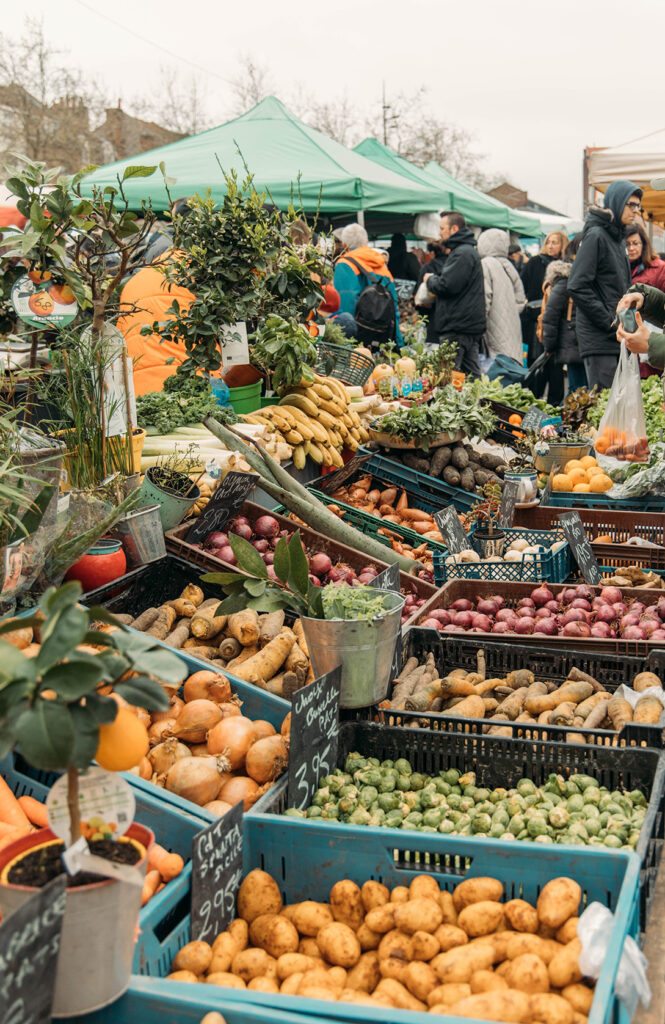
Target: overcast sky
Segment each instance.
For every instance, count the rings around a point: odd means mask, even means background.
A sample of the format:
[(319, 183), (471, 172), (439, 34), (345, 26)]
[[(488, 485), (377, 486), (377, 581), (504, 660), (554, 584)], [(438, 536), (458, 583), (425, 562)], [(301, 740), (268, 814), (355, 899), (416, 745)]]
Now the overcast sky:
[[(365, 107), (380, 107), (382, 79), (389, 93), (426, 86), (436, 114), (472, 133), (486, 173), (500, 173), (536, 200), (574, 216), (581, 212), (583, 146), (614, 146), (665, 128), (662, 79), (665, 0), (556, 0), (404, 0), (339, 0), (317, 5), (305, 0), (251, 0), (238, 6), (225, 0), (115, 0), (112, 6), (103, 0), (30, 0), (30, 14), (42, 18), (49, 44), (69, 51), (72, 64), (101, 79), (115, 100), (156, 90), (162, 65), (173, 64), (185, 78), (195, 73), (206, 90), (208, 111), (222, 122), (232, 106), (228, 81), (237, 71), (240, 54), (248, 54), (271, 70), (276, 94), (285, 99), (300, 87), (324, 101), (345, 94)], [(22, 12), (12, 20), (7, 9), (1, 30), (9, 37), (22, 34)]]

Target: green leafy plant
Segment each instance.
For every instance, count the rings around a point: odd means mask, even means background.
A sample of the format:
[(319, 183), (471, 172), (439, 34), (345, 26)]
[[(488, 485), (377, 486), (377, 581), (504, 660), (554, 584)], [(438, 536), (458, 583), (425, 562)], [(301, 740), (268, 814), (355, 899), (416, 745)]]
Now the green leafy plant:
[(497, 524), (502, 498), (501, 486), (495, 482), (488, 481), (482, 488), (482, 497), (465, 515), (465, 521), (469, 524), (476, 522), (484, 525), (491, 537), (494, 529)]
[[(81, 585), (74, 581), (57, 589), (51, 588), (42, 597), (34, 616), (0, 625), (0, 759), (18, 744), (23, 757), (38, 770), (66, 770), (72, 837), (79, 836), (78, 770), (90, 767), (98, 748), (100, 726), (115, 721), (119, 705), (108, 695), (111, 690), (131, 704), (151, 710), (167, 710), (169, 705), (167, 693), (154, 676), (169, 685), (178, 685), (188, 672), (184, 661), (140, 633), (125, 630), (103, 607), (80, 607)], [(36, 657), (30, 657), (1, 637), (24, 626), (40, 631), (40, 650)], [(118, 626), (113, 632), (100, 632), (91, 627), (98, 621)], [(78, 649), (80, 645), (101, 645), (97, 654)]]
[(137, 419), (140, 425), (146, 428), (154, 428), (154, 433), (167, 434), (179, 427), (200, 423), (207, 414), (212, 413), (218, 416), (226, 416), (225, 422), (236, 423), (237, 418), (230, 407), (220, 407), (213, 396), (206, 378), (199, 376), (190, 377), (174, 374), (164, 380), (163, 390), (158, 392), (149, 392), (136, 397)]
[(388, 414), (377, 421), (377, 427), (382, 431), (392, 434), (404, 440), (414, 440), (419, 447), (426, 448), (437, 435), (444, 432), (452, 435), (459, 431), (471, 437), (476, 436), (483, 439), (495, 428), (496, 418), (489, 408), (475, 401), (468, 391), (459, 391), (450, 384), (437, 391), (435, 397), (427, 403), (397, 410)]
[(251, 337), (250, 361), (265, 374), (271, 382), (271, 386), (277, 391), (300, 384), (303, 378), (311, 383), (315, 380), (312, 367), (316, 361), (317, 353), (308, 331), (293, 318), (286, 320), (278, 315), (269, 315), (262, 326)]

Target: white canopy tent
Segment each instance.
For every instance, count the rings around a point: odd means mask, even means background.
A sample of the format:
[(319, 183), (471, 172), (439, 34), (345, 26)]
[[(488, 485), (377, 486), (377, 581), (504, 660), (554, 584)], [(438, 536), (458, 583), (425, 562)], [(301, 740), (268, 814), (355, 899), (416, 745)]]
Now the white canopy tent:
[(631, 180), (644, 190), (642, 202), (645, 212), (659, 222), (665, 221), (665, 191), (656, 191), (650, 188), (650, 183), (653, 178), (665, 175), (665, 128), (650, 135), (646, 138), (614, 147), (594, 151), (589, 154), (588, 176), (590, 185), (603, 192), (614, 181), (624, 179)]

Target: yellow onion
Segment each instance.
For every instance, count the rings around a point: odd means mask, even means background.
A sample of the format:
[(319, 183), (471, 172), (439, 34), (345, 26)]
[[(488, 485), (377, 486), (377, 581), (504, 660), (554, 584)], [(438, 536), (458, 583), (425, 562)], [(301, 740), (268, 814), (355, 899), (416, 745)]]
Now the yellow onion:
[(280, 776), (288, 765), (288, 750), (281, 736), (269, 736), (259, 740), (250, 747), (246, 755), (245, 768), (246, 774), (260, 785), (274, 780)]
[(187, 703), (197, 699), (208, 699), (219, 703), (230, 700), (231, 695), (231, 687), (227, 677), (217, 672), (209, 670), (202, 670), (188, 677), (183, 686), (183, 699)]
[(171, 735), (171, 731), (175, 726), (176, 722), (176, 718), (167, 718), (153, 723), (148, 730), (149, 741), (151, 746), (155, 746)]
[(184, 705), (184, 701), (176, 695), (171, 697), (169, 710), (164, 711), (152, 712), (152, 724), (169, 719), (175, 720)]
[(185, 704), (169, 734), (186, 742), (198, 744), (205, 741), (208, 733), (221, 719), (222, 713), (217, 704), (207, 699), (197, 699)]
[(183, 798), (202, 806), (215, 800), (218, 796), (222, 780), (214, 757), (202, 758), (187, 757), (177, 760), (171, 767), (166, 778), (166, 788), (170, 791)]
[(165, 775), (176, 761), (182, 758), (190, 757), (191, 753), (188, 747), (174, 738), (168, 738), (156, 746), (151, 749), (148, 755), (148, 759), (154, 771), (157, 775)]
[(204, 809), (212, 813), (221, 817), (229, 810), (231, 809), (232, 805), (222, 800), (214, 800), (204, 805)]
[(231, 716), (220, 721), (209, 732), (207, 738), (207, 744), (210, 754), (223, 754), (228, 760), (231, 771), (235, 771), (242, 767), (249, 748), (255, 741), (254, 725), (252, 721), (241, 716)]

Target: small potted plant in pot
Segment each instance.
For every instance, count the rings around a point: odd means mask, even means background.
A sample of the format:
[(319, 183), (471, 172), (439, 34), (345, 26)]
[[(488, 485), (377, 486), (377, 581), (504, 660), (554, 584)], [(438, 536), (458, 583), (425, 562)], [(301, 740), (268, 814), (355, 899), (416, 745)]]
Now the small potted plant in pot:
[(467, 521), (480, 524), (473, 533), (473, 542), (479, 549), (481, 559), (502, 556), (505, 544), (505, 532), (496, 528), (501, 504), (502, 492), (500, 484), (489, 482), (482, 487), (483, 498), (472, 507), (466, 515)]
[(384, 699), (388, 690), (394, 650), (401, 624), (401, 611), (405, 600), (400, 593), (378, 590), (366, 585), (351, 587), (344, 583), (333, 583), (321, 588), (318, 578), (312, 575), (298, 530), (290, 539), (280, 538), (275, 548), (273, 564), (267, 567), (251, 543), (236, 535), (229, 533), (229, 542), (241, 573), (212, 573), (202, 577), (205, 581), (221, 584), (228, 596), (219, 606), (217, 614), (230, 614), (249, 607), (264, 612), (288, 609), (300, 615), (314, 672), (317, 677), (341, 665), (342, 669), (340, 707), (365, 707)]
[(517, 439), (513, 445), (518, 453), (516, 457), (510, 461), (509, 467), (504, 476), (504, 482), (511, 480), (519, 484), (516, 503), (518, 507), (535, 503), (538, 499), (538, 473), (534, 465), (534, 457), (542, 451), (547, 452), (548, 448), (547, 442), (540, 440), (538, 433), (530, 432)]
[[(56, 788), (47, 802), (50, 828), (35, 829), (7, 786), (3, 787), (3, 800), (12, 802), (16, 833), (5, 837), (0, 852), (0, 909), (6, 917), (37, 889), (65, 870), (61, 857), (65, 847), (87, 835), (89, 847), (81, 852), (136, 868), (138, 884), (103, 877), (99, 867), (75, 871), (69, 876), (53, 1009), (54, 1016), (79, 1015), (112, 1002), (123, 992), (129, 982), (147, 853), (154, 838), (151, 831), (134, 822), (124, 829), (119, 804), (128, 785), (114, 773), (134, 767), (149, 750), (147, 728), (129, 706), (149, 710), (167, 710), (170, 704), (165, 686), (176, 687), (187, 673), (185, 663), (143, 635), (123, 629), (103, 608), (84, 609), (77, 604), (82, 590), (77, 582), (44, 593), (34, 617), (6, 621), (0, 628), (0, 758), (6, 757), (14, 746), (33, 769), (58, 773)], [(90, 813), (97, 777), (114, 797), (103, 820)], [(93, 622), (102, 620), (114, 627), (100, 632), (91, 628)]]
[(140, 501), (142, 505), (158, 504), (160, 508), (160, 518), (164, 532), (175, 528), (185, 517), (200, 496), (200, 489), (188, 474), (193, 465), (198, 464), (188, 452), (174, 452), (147, 470), (142, 484)]

